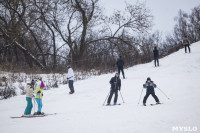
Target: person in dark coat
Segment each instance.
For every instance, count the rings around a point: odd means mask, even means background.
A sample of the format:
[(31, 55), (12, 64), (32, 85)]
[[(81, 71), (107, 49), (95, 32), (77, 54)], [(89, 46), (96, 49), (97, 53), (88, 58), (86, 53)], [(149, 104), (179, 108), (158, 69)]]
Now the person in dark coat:
[(143, 100), (143, 105), (146, 106), (146, 101), (150, 94), (151, 95), (152, 95), (156, 102), (156, 104), (160, 104), (160, 102), (158, 98), (155, 94), (154, 88), (158, 87), (156, 85), (156, 83), (155, 85), (153, 81), (150, 81), (152, 80), (148, 77), (146, 82), (143, 86), (145, 89), (146, 87), (146, 94)]
[(187, 47), (189, 51), (190, 54), (190, 48), (189, 44), (190, 46), (190, 42), (188, 38), (186, 36), (183, 40), (183, 44), (185, 48), (185, 53), (187, 53)]
[(114, 105), (118, 104), (117, 103), (118, 95), (118, 90), (122, 89), (121, 88), (121, 81), (119, 77), (119, 74), (117, 73), (116, 72), (115, 77), (111, 78), (110, 82), (111, 86), (110, 94), (107, 102), (107, 105), (111, 105), (110, 104), (113, 94), (115, 94), (114, 101)]
[(125, 79), (124, 70), (124, 62), (121, 56), (120, 56), (116, 63), (118, 68), (118, 72), (120, 76), (120, 71), (122, 71), (123, 78)]
[[(159, 58), (158, 60), (159, 56), (159, 50), (158, 52), (157, 47), (155, 47), (153, 51), (154, 55), (154, 59), (155, 67), (158, 66), (159, 66)], [(156, 64), (157, 61), (157, 66)]]

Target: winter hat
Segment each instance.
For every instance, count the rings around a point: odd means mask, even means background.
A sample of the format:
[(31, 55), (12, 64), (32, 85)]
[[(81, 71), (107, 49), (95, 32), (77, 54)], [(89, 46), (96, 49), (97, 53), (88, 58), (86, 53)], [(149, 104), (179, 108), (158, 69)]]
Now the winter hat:
[(67, 67), (68, 69), (72, 67), (70, 66), (69, 64)]
[(46, 87), (45, 86), (42, 80), (40, 87), (42, 88)]
[(34, 85), (35, 83), (35, 82), (32, 78), (31, 85)]
[(151, 82), (151, 78), (149, 77), (148, 76), (147, 81), (150, 80)]

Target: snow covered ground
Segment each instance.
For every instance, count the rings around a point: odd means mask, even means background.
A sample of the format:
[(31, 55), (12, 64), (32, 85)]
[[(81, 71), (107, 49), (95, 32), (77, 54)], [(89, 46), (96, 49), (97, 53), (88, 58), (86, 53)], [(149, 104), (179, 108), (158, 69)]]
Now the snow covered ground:
[[(23, 113), (26, 106), (25, 96), (18, 96), (5, 100), (0, 100), (0, 133), (34, 133), (38, 132), (45, 133), (148, 133), (168, 133), (173, 132), (172, 128), (177, 126), (182, 127), (197, 127), (198, 133), (200, 130), (200, 104), (199, 100), (200, 90), (200, 42), (191, 45), (192, 54), (185, 54), (183, 49), (160, 60), (161, 66), (157, 68), (153, 67), (153, 62), (146, 64), (138, 65), (125, 70), (125, 72), (127, 79), (122, 79), (122, 89), (121, 91), (125, 101), (124, 105), (119, 94), (118, 102), (123, 104), (120, 106), (102, 106), (105, 99), (108, 94), (110, 86), (109, 81), (114, 74), (109, 74), (93, 77), (86, 80), (79, 81), (75, 83), (75, 87), (76, 93), (73, 95), (68, 95), (69, 90), (67, 85), (55, 89), (44, 91), (43, 104), (43, 111), (47, 113), (56, 113), (58, 114), (40, 118), (33, 118), (11, 119), (10, 116), (19, 116)], [(156, 83), (158, 87), (164, 91), (170, 98), (169, 100), (157, 89), (155, 89), (156, 93), (163, 105), (142, 107), (141, 102), (145, 94), (145, 90), (143, 91), (142, 98), (139, 105), (137, 105), (142, 88), (142, 85), (148, 76)], [(156, 103), (150, 95), (147, 104)]]

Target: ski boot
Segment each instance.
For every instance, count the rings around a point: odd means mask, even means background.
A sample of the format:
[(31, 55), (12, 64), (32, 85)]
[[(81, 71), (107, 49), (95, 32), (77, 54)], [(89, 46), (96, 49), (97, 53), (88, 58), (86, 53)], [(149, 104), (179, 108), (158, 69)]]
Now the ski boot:
[(74, 93), (75, 92), (69, 92), (70, 95)]
[(110, 106), (112, 104), (108, 103), (107, 102), (106, 106)]
[(146, 103), (143, 103), (143, 106), (146, 106)]

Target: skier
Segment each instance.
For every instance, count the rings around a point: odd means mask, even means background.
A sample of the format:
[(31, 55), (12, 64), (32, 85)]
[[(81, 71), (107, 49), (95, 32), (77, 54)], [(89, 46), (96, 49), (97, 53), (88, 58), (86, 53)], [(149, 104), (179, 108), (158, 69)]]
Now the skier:
[(182, 43), (183, 41), (183, 44), (185, 48), (185, 53), (187, 53), (187, 46), (190, 54), (190, 45), (189, 47), (190, 43), (190, 42), (188, 38), (186, 37), (184, 37)]
[(73, 94), (75, 92), (74, 89), (73, 83), (74, 81), (74, 73), (72, 68), (71, 67), (71, 66), (66, 67), (68, 68), (68, 74), (67, 75), (68, 83), (70, 90), (69, 94)]
[(118, 90), (122, 89), (121, 88), (121, 81), (118, 73), (117, 72), (113, 78), (112, 77), (110, 81), (111, 87), (110, 93), (107, 103), (107, 105), (111, 105), (110, 104), (113, 94), (115, 94), (114, 101), (114, 105), (118, 104), (117, 103), (118, 94)]
[(156, 85), (156, 83), (155, 85), (153, 81), (151, 81), (151, 80), (148, 76), (146, 83), (142, 86), (147, 89), (146, 92), (146, 94), (143, 100), (143, 105), (146, 106), (146, 101), (150, 94), (152, 95), (156, 102), (156, 104), (160, 104), (159, 100), (157, 96), (155, 94), (154, 88), (158, 87)]
[(29, 83), (27, 83), (27, 86), (25, 90), (26, 96), (27, 106), (25, 110), (24, 115), (30, 115), (32, 110), (33, 104), (32, 105), (32, 100), (34, 88), (33, 86), (34, 86), (33, 82)]
[(125, 79), (124, 70), (124, 62), (121, 56), (119, 56), (119, 58), (116, 63), (118, 68), (118, 73), (120, 76), (120, 71), (122, 71), (123, 79)]
[(42, 106), (42, 102), (43, 90), (45, 86), (43, 82), (44, 81), (41, 81), (41, 85), (33, 92), (37, 94), (36, 95), (35, 99), (37, 103), (38, 107), (38, 111), (35, 113), (33, 114), (37, 115), (41, 115), (45, 113), (41, 113)]
[[(159, 66), (159, 59), (158, 61), (159, 54), (159, 50), (158, 52), (156, 45), (153, 51), (154, 55), (154, 59), (155, 67), (158, 66)], [(156, 64), (157, 61), (157, 66)]]

